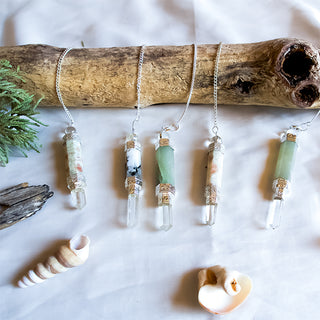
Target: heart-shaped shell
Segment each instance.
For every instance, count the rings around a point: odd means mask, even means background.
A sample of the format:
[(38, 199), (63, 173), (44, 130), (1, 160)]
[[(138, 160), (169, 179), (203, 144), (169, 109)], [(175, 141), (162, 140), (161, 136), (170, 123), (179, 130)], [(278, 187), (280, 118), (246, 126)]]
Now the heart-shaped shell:
[(206, 310), (211, 313), (218, 314), (223, 314), (231, 312), (245, 301), (252, 289), (252, 281), (248, 276), (235, 271), (229, 271), (225, 268), (220, 266), (215, 266), (201, 270), (198, 275), (199, 281), (199, 285), (198, 300), (200, 305)]
[(18, 281), (18, 287), (25, 288), (42, 282), (47, 279), (52, 277), (59, 273), (64, 272), (71, 268), (78, 266), (82, 264), (87, 260), (89, 253), (89, 247), (90, 241), (88, 237), (84, 235), (76, 236), (69, 240), (68, 245), (62, 245), (59, 249), (56, 254), (47, 258), (44, 262), (38, 263), (34, 269), (28, 271), (26, 275), (24, 275), (22, 279)]

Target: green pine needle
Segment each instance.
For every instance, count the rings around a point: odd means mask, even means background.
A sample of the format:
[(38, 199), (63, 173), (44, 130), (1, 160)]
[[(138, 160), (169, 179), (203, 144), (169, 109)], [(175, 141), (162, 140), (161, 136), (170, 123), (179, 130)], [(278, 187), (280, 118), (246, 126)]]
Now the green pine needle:
[(34, 150), (39, 152), (40, 145), (38, 143), (37, 132), (36, 128), (44, 124), (37, 120), (34, 116), (40, 113), (35, 110), (41, 100), (40, 98), (35, 104), (34, 101), (34, 96), (29, 94), (27, 91), (18, 87), (16, 83), (25, 81), (18, 66), (16, 71), (12, 66), (8, 60), (0, 60), (0, 164), (4, 166), (8, 163), (10, 151), (16, 149), (20, 151), (23, 155), (27, 157), (25, 151)]

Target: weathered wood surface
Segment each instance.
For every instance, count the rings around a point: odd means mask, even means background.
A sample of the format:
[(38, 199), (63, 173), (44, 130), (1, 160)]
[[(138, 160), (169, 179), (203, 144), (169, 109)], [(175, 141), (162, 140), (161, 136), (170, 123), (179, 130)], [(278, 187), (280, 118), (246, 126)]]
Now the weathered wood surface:
[[(319, 49), (303, 40), (285, 38), (250, 44), (223, 44), (219, 66), (218, 91), (218, 103), (236, 105), (262, 105), (295, 108), (320, 108), (319, 95), (320, 90), (319, 71)], [(132, 107), (136, 105), (136, 85), (138, 60), (140, 47), (122, 47), (116, 48), (72, 49), (63, 62), (60, 87), (64, 100), (67, 106), (100, 107)], [(193, 45), (185, 46), (154, 46), (146, 47), (142, 74), (141, 99), (143, 106), (167, 103), (185, 103), (189, 92), (192, 72)], [(20, 66), (27, 79), (23, 87), (38, 97), (44, 96), (41, 106), (60, 106), (55, 90), (55, 82), (57, 62), (64, 49), (43, 45), (26, 45), (20, 47), (0, 47), (0, 59), (7, 59), (15, 66)], [(194, 91), (191, 102), (197, 104), (213, 104), (213, 75), (217, 44), (198, 45), (197, 68)]]
[(41, 209), (44, 204), (49, 198), (53, 196), (53, 192), (49, 191), (49, 186), (45, 185), (37, 186), (29, 186), (25, 183), (0, 191), (0, 205), (7, 207), (4, 211), (0, 213), (0, 230), (8, 227), (33, 215)]

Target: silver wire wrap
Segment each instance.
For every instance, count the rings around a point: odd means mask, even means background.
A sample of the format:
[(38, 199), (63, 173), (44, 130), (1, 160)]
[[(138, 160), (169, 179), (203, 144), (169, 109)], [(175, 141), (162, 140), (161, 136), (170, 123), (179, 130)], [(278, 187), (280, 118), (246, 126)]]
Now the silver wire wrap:
[(219, 68), (219, 63), (221, 52), (222, 46), (222, 42), (220, 42), (218, 46), (217, 51), (215, 63), (214, 75), (213, 88), (213, 97), (214, 101), (213, 108), (214, 109), (213, 112), (214, 112), (213, 117), (214, 126), (212, 127), (212, 131), (215, 137), (216, 136), (218, 135), (218, 102), (217, 104), (218, 97), (217, 93)]
[(189, 96), (184, 110), (177, 122), (172, 124), (168, 126), (164, 126), (162, 129), (162, 132), (177, 131), (179, 130), (181, 121), (182, 121), (189, 107), (191, 100), (194, 87), (195, 78), (196, 72), (197, 52), (197, 44), (194, 44), (193, 66), (192, 72), (192, 76), (189, 94)]
[(62, 63), (65, 57), (73, 48), (66, 48), (60, 56), (58, 61), (56, 75), (56, 92), (59, 100), (67, 116), (70, 121), (70, 126), (74, 127), (74, 120), (70, 112), (66, 106), (65, 105), (62, 98), (61, 92), (59, 87), (61, 72)]
[(140, 100), (141, 94), (141, 87), (142, 73), (142, 69), (144, 57), (145, 49), (145, 45), (142, 45), (141, 48), (139, 58), (138, 66), (137, 85), (136, 90), (137, 88), (137, 105), (136, 116), (132, 123), (132, 134), (135, 135), (136, 133), (136, 125), (139, 121), (141, 116), (141, 104)]

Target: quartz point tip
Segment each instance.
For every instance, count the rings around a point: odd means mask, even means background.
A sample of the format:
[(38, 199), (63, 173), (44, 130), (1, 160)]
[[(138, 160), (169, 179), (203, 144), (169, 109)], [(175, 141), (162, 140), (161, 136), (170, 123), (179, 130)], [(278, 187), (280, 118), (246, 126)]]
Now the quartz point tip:
[(218, 205), (216, 204), (209, 204), (205, 206), (205, 224), (209, 226), (213, 226), (214, 225), (216, 220), (217, 210)]
[(267, 217), (266, 228), (271, 229), (269, 228), (275, 229), (279, 228), (280, 224), (282, 207), (283, 207), (283, 199), (277, 199), (275, 198), (270, 204)]
[(172, 185), (168, 184), (159, 184), (156, 189), (156, 192), (158, 196), (158, 208), (160, 215), (161, 222), (160, 229), (161, 230), (167, 231), (171, 229), (173, 225), (173, 213), (172, 206), (175, 193), (175, 189)]
[(78, 188), (71, 191), (72, 198), (72, 202), (74, 207), (80, 210), (84, 208), (86, 205), (86, 198), (85, 189), (81, 188)]
[(162, 212), (162, 225), (160, 226), (160, 230), (167, 231), (168, 231), (172, 228), (173, 224), (172, 206), (173, 205), (163, 205), (159, 207)]
[(138, 216), (138, 204), (139, 198), (138, 194), (130, 194), (128, 195), (127, 212), (127, 227), (131, 228), (135, 226), (137, 224)]

